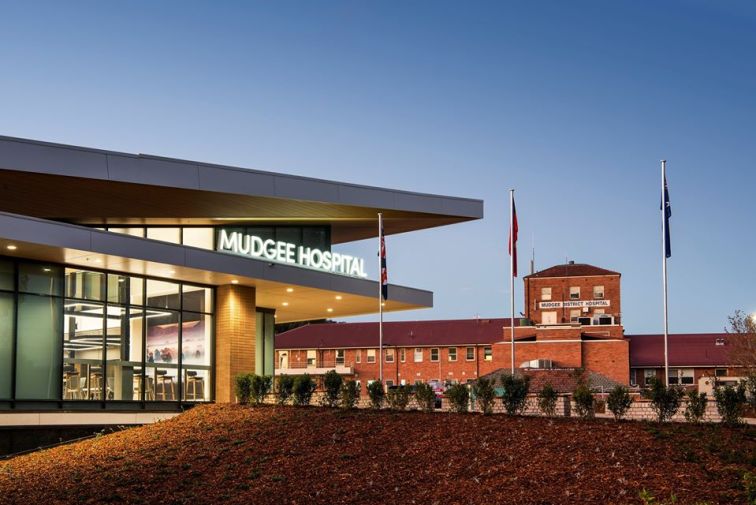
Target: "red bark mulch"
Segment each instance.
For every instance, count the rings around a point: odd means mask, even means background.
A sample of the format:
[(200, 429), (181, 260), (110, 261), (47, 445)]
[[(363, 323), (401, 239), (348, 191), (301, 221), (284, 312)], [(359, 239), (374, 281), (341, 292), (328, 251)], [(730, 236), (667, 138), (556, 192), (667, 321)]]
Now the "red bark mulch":
[(266, 407), (254, 408), (231, 405), (200, 406), (171, 420), (23, 456), (0, 463), (0, 503), (21, 504), (96, 503), (237, 504), (382, 504), (386, 503), (459, 504), (641, 503), (639, 493), (644, 489), (660, 501), (674, 498), (681, 504), (704, 502), (726, 504), (748, 503), (743, 482), (743, 472), (753, 472), (756, 461), (756, 429), (631, 422), (449, 414), (445, 413), (344, 411), (320, 408)]

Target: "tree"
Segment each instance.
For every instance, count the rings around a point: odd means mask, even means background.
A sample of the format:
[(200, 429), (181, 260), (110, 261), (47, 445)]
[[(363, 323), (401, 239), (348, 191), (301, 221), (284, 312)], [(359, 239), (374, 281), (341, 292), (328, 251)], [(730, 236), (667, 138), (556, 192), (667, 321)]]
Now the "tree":
[(577, 386), (573, 394), (573, 399), (575, 403), (575, 409), (578, 415), (583, 418), (593, 418), (595, 415), (595, 398), (589, 387), (585, 382), (581, 382)]
[(444, 394), (448, 398), (450, 407), (453, 412), (462, 413), (467, 412), (469, 403), (469, 391), (466, 385), (462, 384), (455, 384), (448, 388)]
[(729, 327), (724, 330), (729, 334), (728, 340), (730, 361), (735, 365), (743, 367), (744, 374), (746, 378), (745, 386), (750, 403), (753, 408), (756, 408), (756, 318), (753, 314), (747, 315), (741, 310), (736, 310), (734, 314), (728, 317)]

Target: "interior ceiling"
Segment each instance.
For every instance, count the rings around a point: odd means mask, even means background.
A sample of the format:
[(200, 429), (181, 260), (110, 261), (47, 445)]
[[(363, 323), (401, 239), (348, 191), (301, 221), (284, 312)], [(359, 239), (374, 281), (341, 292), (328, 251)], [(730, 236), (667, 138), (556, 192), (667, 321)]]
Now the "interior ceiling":
[(332, 228), (332, 243), (341, 243), (376, 237), (377, 212), (383, 212), (385, 234), (393, 234), (467, 221), (473, 218), (393, 210), (318, 202), (222, 193), (25, 172), (0, 169), (0, 210), (40, 218), (92, 225), (141, 224), (226, 225), (270, 222), (278, 224), (330, 224)]
[[(18, 249), (11, 251), (5, 249), (5, 241), (0, 241), (4, 256), (16, 256), (20, 258), (57, 263), (64, 263), (84, 269), (105, 269), (130, 274), (135, 274), (200, 284), (213, 285), (231, 284), (235, 280), (240, 285), (256, 287), (256, 303), (258, 307), (276, 309), (276, 323), (293, 322), (329, 318), (336, 318), (377, 313), (379, 309), (377, 298), (330, 290), (312, 288), (252, 278), (139, 260), (66, 248), (60, 248), (17, 241), (12, 242)], [(388, 312), (424, 308), (428, 307), (389, 299), (385, 304), (384, 311)]]

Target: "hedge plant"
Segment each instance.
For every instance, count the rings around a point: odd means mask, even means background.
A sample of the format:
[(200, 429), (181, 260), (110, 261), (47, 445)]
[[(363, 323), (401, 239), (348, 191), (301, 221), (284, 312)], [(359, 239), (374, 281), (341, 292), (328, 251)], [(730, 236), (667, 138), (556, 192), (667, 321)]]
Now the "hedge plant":
[(467, 412), (469, 401), (469, 392), (467, 386), (462, 384), (454, 384), (446, 390), (444, 394), (446, 398), (448, 398), (451, 410), (454, 412), (460, 413)]
[(257, 406), (261, 405), (264, 402), (265, 398), (270, 391), (272, 383), (272, 376), (261, 376), (254, 374), (250, 374), (250, 398), (253, 404)]
[(315, 382), (307, 373), (296, 377), (293, 384), (293, 391), (294, 405), (301, 406), (306, 406), (310, 404), (314, 392), (317, 386)]
[(389, 407), (393, 410), (405, 410), (410, 400), (410, 389), (406, 386), (401, 385), (396, 387), (390, 388), (386, 396), (386, 399)]
[(612, 413), (616, 421), (617, 420), (621, 420), (629, 410), (632, 404), (632, 400), (629, 393), (629, 390), (625, 387), (621, 385), (617, 385), (612, 389), (607, 398), (607, 407)]
[(436, 397), (435, 392), (430, 384), (424, 383), (419, 383), (415, 385), (415, 399), (420, 410), (424, 412), (433, 412), (435, 408)]
[(705, 414), (708, 401), (706, 393), (699, 393), (695, 391), (690, 391), (686, 394), (687, 404), (684, 412), (685, 420), (696, 425), (703, 420)]
[(368, 383), (367, 389), (370, 401), (371, 407), (375, 409), (379, 409), (382, 408), (385, 398), (385, 392), (383, 384), (380, 380), (376, 380)]
[(538, 405), (540, 410), (547, 416), (554, 417), (556, 412), (556, 405), (558, 398), (558, 394), (557, 392), (550, 383), (546, 383), (538, 394)]
[(492, 414), (495, 400), (495, 392), (494, 383), (495, 385), (494, 379), (480, 378), (473, 384), (472, 389), (473, 395), (479, 408), (484, 415), (488, 415)]
[(718, 411), (724, 424), (733, 425), (741, 424), (745, 407), (747, 403), (746, 392), (746, 385), (741, 381), (736, 387), (729, 385), (722, 387), (718, 385), (714, 388), (714, 395)]
[(323, 377), (324, 394), (322, 398), (322, 405), (330, 407), (336, 407), (339, 402), (339, 397), (343, 382), (343, 377), (334, 370), (329, 370)]
[(358, 384), (355, 380), (346, 380), (341, 386), (339, 393), (339, 404), (342, 408), (349, 409), (354, 408), (359, 399), (360, 392), (360, 388)]
[(644, 389), (641, 393), (643, 397), (651, 400), (651, 406), (657, 417), (658, 422), (663, 422), (672, 418), (679, 408), (682, 399), (685, 393), (683, 389), (676, 386), (667, 386), (657, 378), (654, 377), (650, 379), (650, 388)]
[(250, 398), (251, 392), (251, 378), (249, 374), (239, 374), (234, 377), (234, 387), (235, 395), (237, 399), (240, 404), (244, 405), (248, 404)]
[(573, 394), (573, 400), (575, 403), (575, 409), (578, 415), (583, 418), (591, 418), (595, 416), (595, 399), (593, 394), (587, 384), (583, 383), (577, 384), (577, 386)]
[(508, 415), (518, 415), (525, 409), (529, 388), (530, 378), (527, 376), (518, 377), (511, 374), (505, 374), (500, 377), (500, 382), (505, 391), (502, 396), (502, 400), (505, 409)]
[(293, 389), (295, 378), (290, 375), (282, 375), (277, 379), (276, 394), (276, 400), (279, 405), (285, 405), (291, 398), (293, 394)]

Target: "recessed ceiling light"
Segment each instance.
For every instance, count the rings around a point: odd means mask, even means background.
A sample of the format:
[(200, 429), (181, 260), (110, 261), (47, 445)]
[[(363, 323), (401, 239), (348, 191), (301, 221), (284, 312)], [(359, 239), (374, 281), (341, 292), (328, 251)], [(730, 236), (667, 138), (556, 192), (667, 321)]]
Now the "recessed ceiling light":
[(286, 292), (290, 293), (294, 291), (294, 289), (290, 287), (288, 288), (286, 288)]
[(167, 272), (169, 275), (173, 275), (177, 272), (174, 270), (171, 270)]
[(234, 279), (230, 281), (232, 282), (230, 283), (234, 284), (238, 284), (239, 282), (238, 280)]
[(10, 250), (16, 250), (18, 246), (10, 244), (12, 245), (7, 245), (7, 249)]
[(387, 304), (385, 302), (381, 302), (381, 306), (385, 306)]
[(283, 301), (282, 306), (288, 306), (289, 304), (288, 302), (284, 302)]
[(95, 259), (95, 262), (98, 263), (102, 263), (102, 260), (98, 258), (99, 259)]
[(335, 298), (337, 300), (342, 300), (343, 296), (342, 298), (342, 295), (336, 295)]
[(43, 272), (51, 272), (51, 269), (49, 268), (43, 268)]
[(327, 308), (327, 312), (333, 312), (333, 308)]

